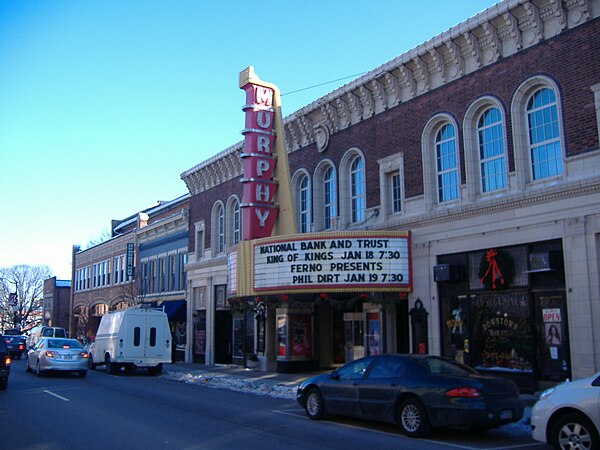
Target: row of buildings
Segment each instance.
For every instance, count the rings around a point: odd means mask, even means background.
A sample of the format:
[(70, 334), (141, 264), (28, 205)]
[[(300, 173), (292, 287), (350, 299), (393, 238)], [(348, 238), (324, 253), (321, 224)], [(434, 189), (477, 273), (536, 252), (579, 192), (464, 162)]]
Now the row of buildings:
[[(93, 336), (103, 313), (142, 302), (164, 307), (170, 317), (179, 361), (244, 364), (249, 354), (257, 354), (263, 371), (299, 371), (336, 366), (362, 355), (384, 352), (417, 352), (444, 355), (489, 372), (511, 377), (527, 390), (568, 378), (580, 378), (600, 370), (600, 19), (600, 0), (505, 0), (285, 117), (276, 135), (286, 155), (278, 161), (279, 193), (290, 191), (291, 210), (279, 196), (279, 219), (295, 224), (295, 232), (250, 243), (245, 257), (244, 234), (250, 204), (245, 196), (247, 138), (180, 174), (189, 192), (113, 223), (111, 239), (86, 250), (73, 247), (70, 334), (83, 338)], [(247, 277), (253, 285), (242, 287)]]

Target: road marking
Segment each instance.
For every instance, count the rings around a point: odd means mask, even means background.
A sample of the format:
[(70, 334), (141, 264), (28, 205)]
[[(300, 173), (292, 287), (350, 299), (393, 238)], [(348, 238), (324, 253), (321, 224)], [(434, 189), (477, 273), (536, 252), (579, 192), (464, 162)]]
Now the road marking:
[(68, 398), (61, 396), (48, 390), (44, 390), (43, 392), (55, 397), (62, 400), (67, 402), (70, 401)]
[[(475, 447), (464, 444), (452, 443), (446, 442), (442, 440), (428, 439), (418, 439), (418, 442), (430, 442), (434, 444), (465, 450), (481, 450), (485, 448), (488, 450), (506, 450), (529, 447), (539, 447), (543, 445), (542, 443), (538, 442), (504, 446), (487, 448), (485, 447)], [(341, 423), (325, 419), (322, 421), (335, 425), (348, 428), (369, 431), (374, 433), (392, 436), (401, 437), (405, 439), (413, 439), (398, 433), (381, 430), (372, 429), (345, 423)], [(290, 409), (288, 410), (272, 410), (272, 412), (284, 415), (311, 420), (303, 414), (301, 415), (297, 412), (304, 412), (304, 409)]]

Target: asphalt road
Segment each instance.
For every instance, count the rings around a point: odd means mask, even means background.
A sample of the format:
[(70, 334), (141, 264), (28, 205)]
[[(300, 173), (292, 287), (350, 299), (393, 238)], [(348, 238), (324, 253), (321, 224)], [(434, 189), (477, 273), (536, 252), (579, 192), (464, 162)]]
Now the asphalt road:
[(548, 449), (545, 445), (534, 442), (527, 433), (513, 435), (494, 431), (476, 436), (465, 430), (447, 430), (436, 432), (429, 440), (411, 439), (400, 434), (394, 426), (342, 419), (323, 421), (312, 421), (306, 418), (302, 409), (293, 401), (272, 398), (175, 382), (161, 377), (148, 377), (144, 370), (131, 374), (108, 375), (104, 370), (89, 371), (86, 378), (80, 379), (75, 375), (59, 374), (40, 377), (24, 372), (24, 360), (13, 361), (8, 390), (0, 393), (0, 448), (13, 450), (126, 449), (385, 449)]

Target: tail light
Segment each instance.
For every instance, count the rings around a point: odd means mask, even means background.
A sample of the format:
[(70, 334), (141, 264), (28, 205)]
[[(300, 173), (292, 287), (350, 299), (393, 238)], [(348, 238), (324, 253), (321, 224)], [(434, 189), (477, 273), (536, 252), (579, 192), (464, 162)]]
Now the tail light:
[(23, 350), (24, 349), (24, 345), (23, 344), (19, 344), (19, 350)]
[(6, 356), (5, 359), (5, 365), (8, 366), (11, 364), (11, 358), (8, 356)]
[(53, 358), (55, 357), (55, 352), (51, 351), (46, 351), (45, 354), (46, 357)]
[(89, 357), (87, 356), (89, 356), (87, 352), (82, 352), (81, 355), (82, 358), (85, 359)]
[(476, 388), (470, 387), (457, 387), (446, 391), (444, 395), (447, 397), (456, 398), (478, 398), (482, 397), (482, 393)]

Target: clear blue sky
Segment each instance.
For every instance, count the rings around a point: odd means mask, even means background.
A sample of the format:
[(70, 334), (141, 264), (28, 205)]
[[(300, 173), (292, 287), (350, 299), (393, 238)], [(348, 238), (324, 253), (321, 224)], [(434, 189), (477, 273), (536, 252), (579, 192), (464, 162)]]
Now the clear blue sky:
[[(244, 94), (238, 87), (238, 73), (251, 64), (262, 79), (279, 85), (284, 117), (353, 79), (348, 76), (367, 72), (495, 4), (496, 0), (301, 0), (245, 1), (159, 0), (0, 0), (0, 268), (17, 264), (48, 265), (59, 279), (70, 279), (72, 245), (84, 246), (109, 229), (111, 219), (122, 219), (154, 204), (158, 200), (170, 200), (188, 192), (179, 174), (242, 140)], [(291, 92), (339, 79), (343, 80), (295, 93)]]

